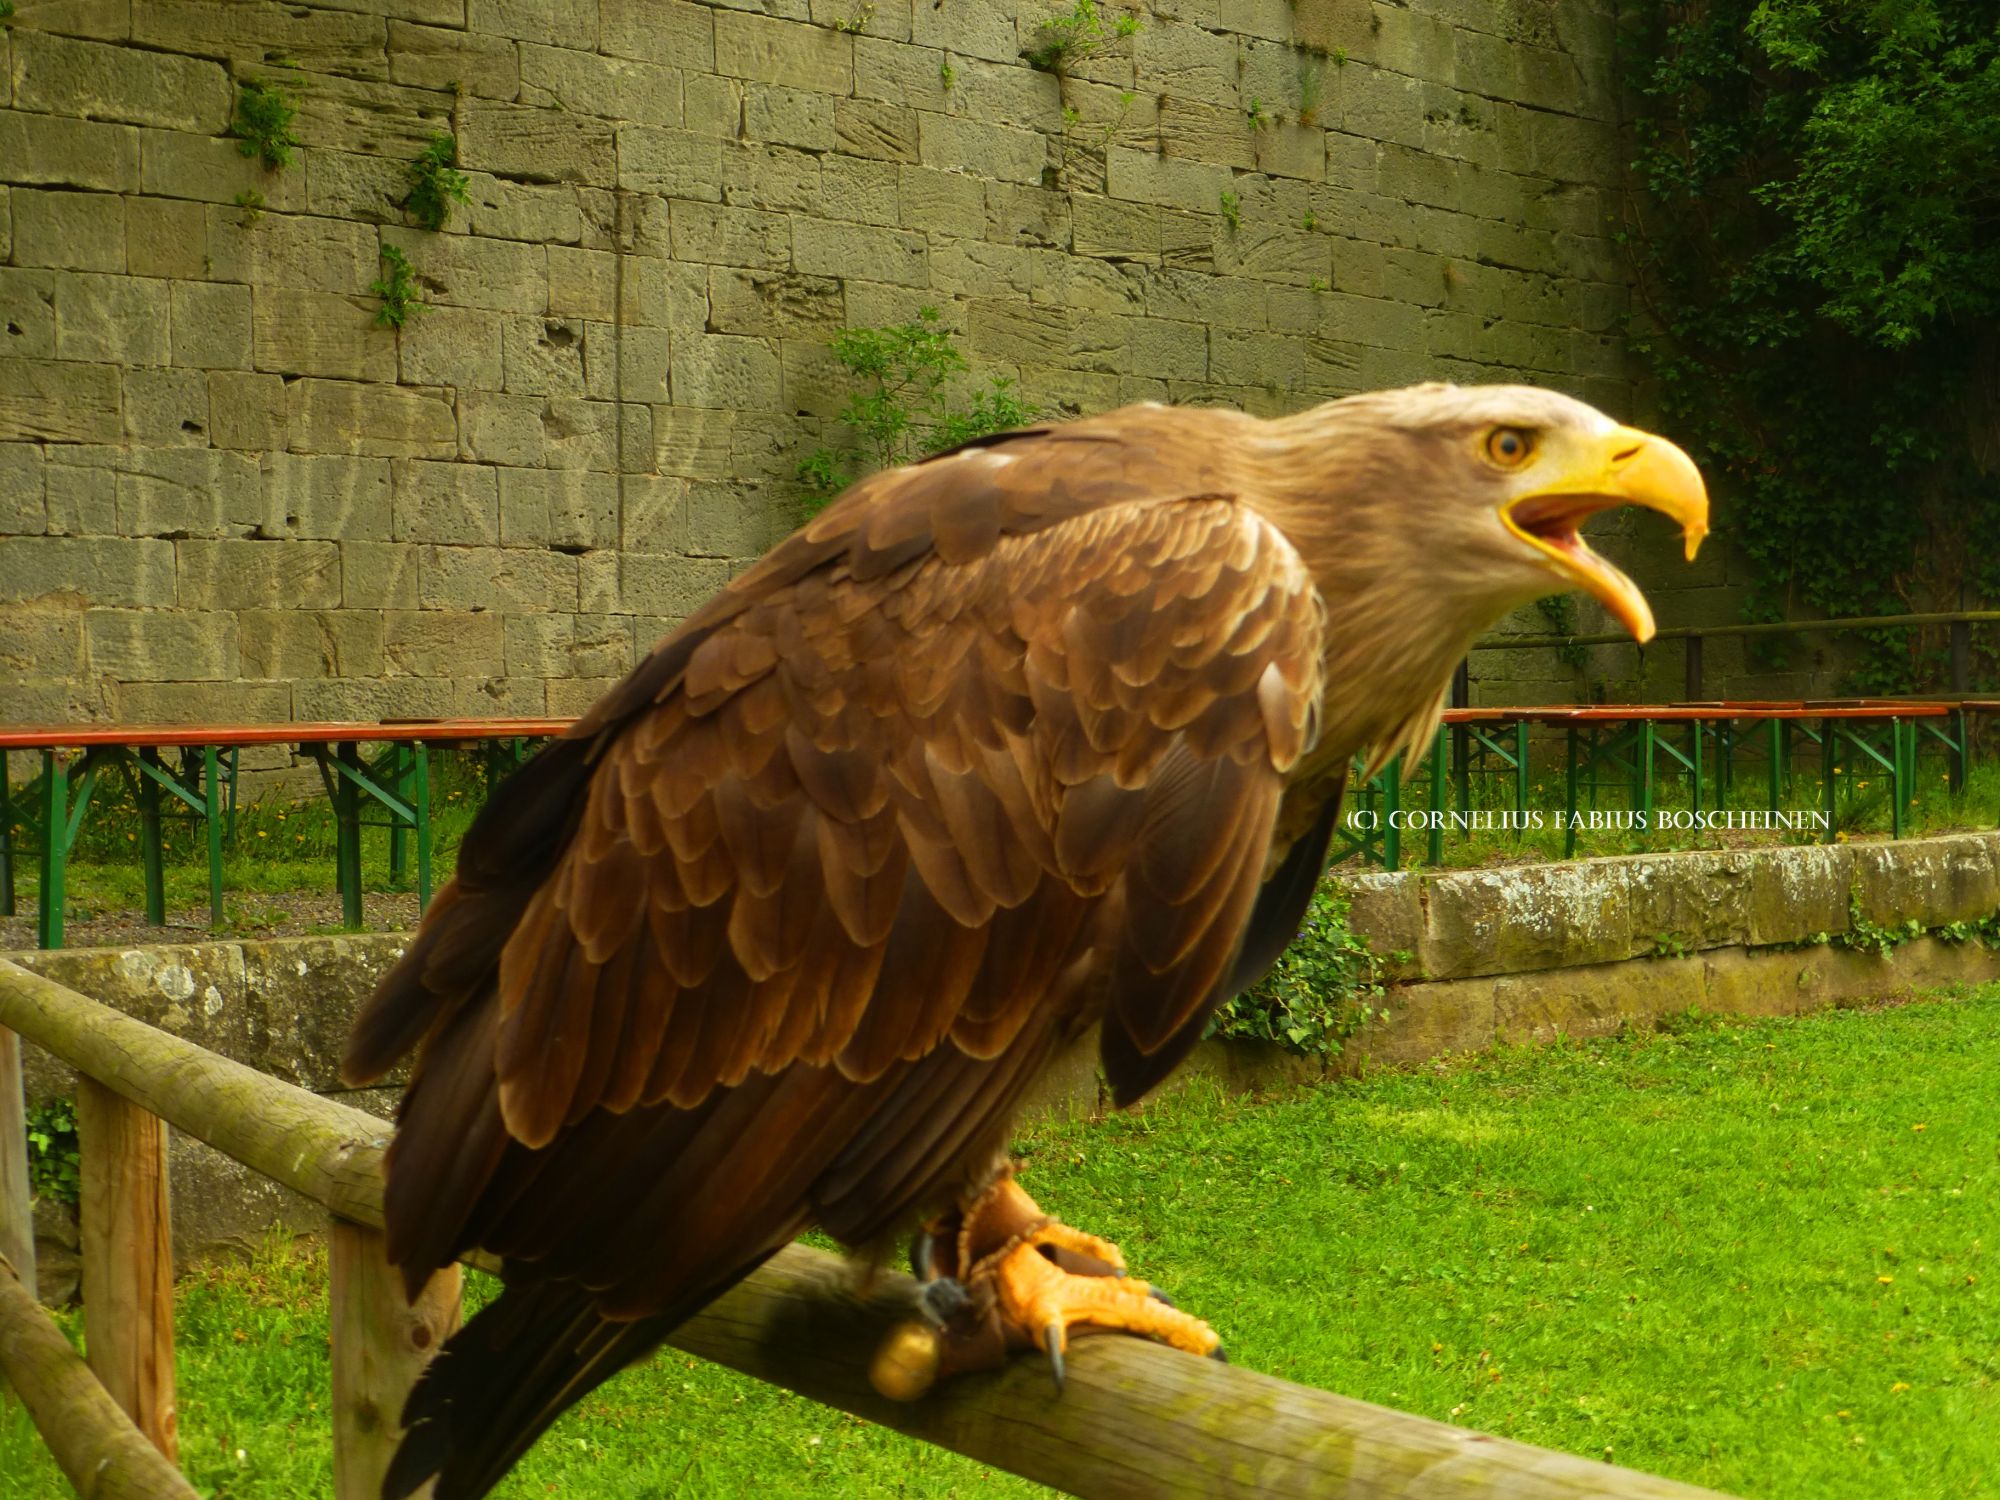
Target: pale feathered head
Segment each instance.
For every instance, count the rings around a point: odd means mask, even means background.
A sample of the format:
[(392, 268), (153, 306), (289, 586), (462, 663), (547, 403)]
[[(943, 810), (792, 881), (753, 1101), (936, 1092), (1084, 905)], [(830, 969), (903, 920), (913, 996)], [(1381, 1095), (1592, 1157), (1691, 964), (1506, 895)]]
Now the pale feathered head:
[(1266, 482), (1256, 502), (1293, 541), (1320, 583), (1329, 608), (1329, 709), (1339, 715), (1334, 694), (1348, 692), (1345, 732), (1335, 725), (1327, 743), (1344, 751), (1374, 746), (1376, 761), (1420, 744), (1435, 722), (1450, 672), (1476, 639), (1512, 609), (1540, 597), (1580, 588), (1595, 598), (1642, 644), (1655, 632), (1653, 613), (1636, 583), (1585, 543), (1578, 528), (1589, 516), (1631, 504), (1662, 512), (1680, 525), (1690, 560), (1708, 528), (1708, 500), (1701, 476), (1684, 451), (1665, 439), (1619, 423), (1579, 400), (1533, 387), (1430, 385), (1350, 397), (1263, 425), (1253, 444)]
[[(1317, 474), (1300, 474), (1282, 525), (1315, 533), (1343, 552), (1338, 535), (1397, 531), (1405, 545), (1441, 571), (1428, 586), (1452, 588), (1490, 624), (1500, 613), (1537, 597), (1579, 588), (1594, 596), (1643, 644), (1656, 628), (1647, 601), (1632, 580), (1586, 545), (1577, 528), (1591, 515), (1630, 504), (1660, 511), (1680, 523), (1690, 561), (1708, 528), (1708, 500), (1701, 476), (1684, 451), (1665, 439), (1618, 423), (1587, 404), (1555, 392), (1522, 386), (1460, 387), (1432, 384), (1347, 398), (1272, 424), (1300, 462)], [(1299, 490), (1319, 491), (1325, 502), (1319, 519), (1298, 513)]]

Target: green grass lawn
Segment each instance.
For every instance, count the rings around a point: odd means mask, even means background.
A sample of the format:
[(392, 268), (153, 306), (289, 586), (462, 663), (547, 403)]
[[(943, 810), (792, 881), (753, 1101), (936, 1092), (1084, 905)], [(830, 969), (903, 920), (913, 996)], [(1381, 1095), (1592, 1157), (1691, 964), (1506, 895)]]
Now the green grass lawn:
[[(1122, 1242), (1135, 1268), (1220, 1327), (1234, 1359), (1253, 1368), (1445, 1420), (1757, 1497), (1960, 1497), (2000, 1490), (2000, 1288), (2000, 986), (1895, 1008), (1490, 1054), (1252, 1102), (1195, 1086), (1141, 1116), (1036, 1126), (1022, 1138), (1029, 1188), (1053, 1211)], [(816, 1493), (912, 1496), (1032, 1494), (1033, 1487), (671, 1352), (598, 1392), (547, 1436), (500, 1494), (641, 1497)], [(184, 1467), (214, 1495), (295, 1497), (329, 1490), (323, 1265), (306, 1254), (207, 1271), (184, 1286), (179, 1343)], [(0, 1414), (0, 1497), (65, 1493), (17, 1407)]]

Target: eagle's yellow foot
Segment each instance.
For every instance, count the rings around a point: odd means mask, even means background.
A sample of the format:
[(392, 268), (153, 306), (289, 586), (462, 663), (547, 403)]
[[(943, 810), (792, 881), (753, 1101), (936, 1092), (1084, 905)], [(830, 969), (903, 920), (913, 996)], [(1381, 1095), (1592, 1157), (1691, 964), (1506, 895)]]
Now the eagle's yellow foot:
[(1218, 1337), (1206, 1323), (1180, 1311), (1148, 1283), (1126, 1277), (1123, 1255), (1114, 1244), (1046, 1216), (1007, 1172), (978, 1197), (930, 1224), (913, 1247), (913, 1265), (922, 1284), (920, 1318), (895, 1330), (876, 1358), (875, 1381), (882, 1393), (912, 1400), (938, 1378), (962, 1371), (997, 1367), (1013, 1352), (1032, 1347), (1047, 1354), (1059, 1389), (1063, 1381), (1065, 1352), (1072, 1333), (1123, 1332), (1152, 1338), (1191, 1353), (1221, 1357)]
[[(1064, 1250), (1090, 1255), (1122, 1270), (1122, 1257), (1108, 1243), (1053, 1222), (1032, 1233), (1002, 1258), (991, 1274), (1002, 1322), (1023, 1331), (1047, 1355), (1058, 1389), (1062, 1388), (1069, 1331), (1073, 1326), (1149, 1337), (1197, 1355), (1218, 1353), (1220, 1340), (1208, 1324), (1175, 1308), (1146, 1283), (1122, 1275), (1076, 1274), (1061, 1269), (1047, 1252)], [(1088, 1242), (1091, 1248), (1079, 1249), (1079, 1242)]]

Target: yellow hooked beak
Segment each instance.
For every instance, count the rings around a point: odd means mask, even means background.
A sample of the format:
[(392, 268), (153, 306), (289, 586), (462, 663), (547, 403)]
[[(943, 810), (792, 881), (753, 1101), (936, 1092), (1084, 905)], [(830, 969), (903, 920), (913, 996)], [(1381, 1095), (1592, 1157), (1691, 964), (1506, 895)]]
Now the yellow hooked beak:
[(1692, 561), (1708, 528), (1708, 500), (1701, 474), (1685, 452), (1669, 441), (1634, 428), (1621, 426), (1579, 441), (1552, 476), (1501, 506), (1500, 517), (1510, 532), (1545, 555), (1564, 579), (1596, 597), (1642, 645), (1656, 632), (1649, 603), (1633, 581), (1587, 546), (1576, 529), (1586, 517), (1630, 503), (1659, 511), (1681, 524), (1687, 560)]

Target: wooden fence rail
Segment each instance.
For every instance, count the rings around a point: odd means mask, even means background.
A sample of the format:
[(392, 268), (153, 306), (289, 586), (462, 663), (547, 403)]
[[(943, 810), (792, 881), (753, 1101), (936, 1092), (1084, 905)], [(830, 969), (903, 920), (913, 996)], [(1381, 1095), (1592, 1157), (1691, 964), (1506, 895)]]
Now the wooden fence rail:
[(195, 1500), (196, 1492), (141, 1433), (46, 1314), (10, 1263), (0, 1263), (0, 1371), (27, 1407), (59, 1467), (84, 1500)]
[[(1119, 1337), (1082, 1340), (1072, 1353), (1066, 1389), (1059, 1396), (1032, 1360), (993, 1376), (961, 1378), (906, 1406), (883, 1400), (869, 1385), (866, 1368), (881, 1333), (911, 1306), (910, 1280), (885, 1274), (865, 1293), (839, 1258), (794, 1245), (675, 1332), (674, 1346), (1033, 1480), (1086, 1497), (1339, 1497), (1343, 1500), (1582, 1500), (1694, 1500), (1714, 1492), (1474, 1432)], [(388, 1127), (378, 1119), (258, 1073), (0, 960), (0, 1021), (124, 1099), (329, 1208), (337, 1219), (333, 1364), (350, 1371), (334, 1401), (336, 1495), (368, 1496), (394, 1439), (394, 1410), (427, 1351), (451, 1328), (458, 1302), (455, 1277), (435, 1280), (415, 1310), (403, 1307), (381, 1257), (381, 1158)], [(52, 1449), (77, 1437), (45, 1426), (42, 1413), (71, 1409), (29, 1402)], [(7, 1240), (10, 1204), (0, 1199), (0, 1244)], [(21, 1321), (14, 1309), (0, 1339)], [(0, 1135), (20, 1125), (0, 1118)]]

